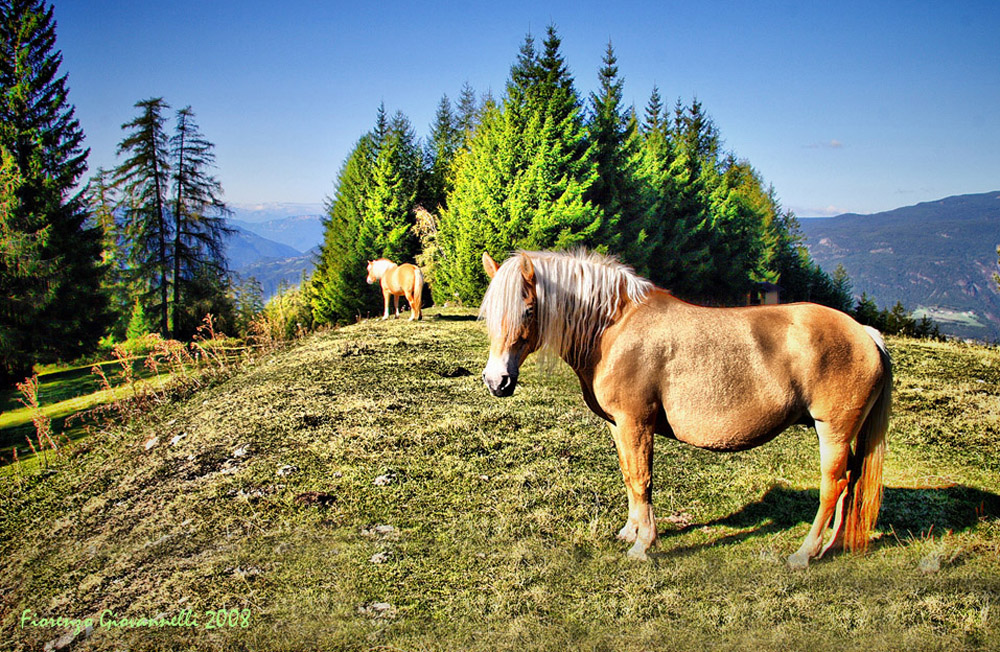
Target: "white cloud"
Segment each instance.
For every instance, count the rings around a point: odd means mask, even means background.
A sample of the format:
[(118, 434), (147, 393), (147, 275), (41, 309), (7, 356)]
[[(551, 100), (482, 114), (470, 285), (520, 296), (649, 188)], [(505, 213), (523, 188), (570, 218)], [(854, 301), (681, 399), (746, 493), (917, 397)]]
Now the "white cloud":
[(831, 205), (824, 208), (797, 206), (790, 207), (793, 212), (799, 217), (803, 217), (807, 218), (814, 217), (831, 217), (851, 212), (850, 210), (835, 206)]
[(832, 139), (828, 141), (812, 143), (804, 146), (805, 148), (814, 149), (840, 149), (844, 148), (843, 142), (837, 139)]

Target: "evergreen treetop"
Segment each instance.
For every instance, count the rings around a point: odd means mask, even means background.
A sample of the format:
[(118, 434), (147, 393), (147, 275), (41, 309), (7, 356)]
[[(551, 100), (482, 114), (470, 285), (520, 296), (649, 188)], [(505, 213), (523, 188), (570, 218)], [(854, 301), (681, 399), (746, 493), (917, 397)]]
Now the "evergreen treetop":
[(79, 183), (86, 170), (88, 151), (83, 148), (84, 135), (68, 97), (67, 77), (59, 72), (63, 57), (56, 47), (56, 26), (53, 7), (40, 0), (6, 0), (0, 4), (0, 206), (0, 321), (0, 384), (21, 379), (33, 362), (75, 357), (93, 348), (108, 321), (107, 298), (101, 290), (100, 232), (88, 224), (88, 212)]

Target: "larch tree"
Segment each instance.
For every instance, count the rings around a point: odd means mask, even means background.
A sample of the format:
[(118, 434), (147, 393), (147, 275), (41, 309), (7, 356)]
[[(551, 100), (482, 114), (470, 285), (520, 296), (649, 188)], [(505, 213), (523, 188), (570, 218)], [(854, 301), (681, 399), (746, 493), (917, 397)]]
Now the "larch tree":
[(168, 209), (171, 174), (169, 140), (165, 130), (165, 112), (169, 107), (162, 98), (150, 98), (136, 103), (135, 107), (140, 110), (140, 114), (121, 128), (128, 132), (118, 146), (118, 154), (128, 156), (116, 169), (116, 176), (124, 194), (123, 214), (130, 267), (141, 289), (140, 302), (162, 336), (169, 335), (169, 295), (171, 267), (171, 248), (174, 232)]
[[(222, 200), (222, 185), (211, 172), (215, 162), (214, 146), (201, 132), (190, 105), (177, 112), (175, 132), (169, 143), (173, 166), (172, 203), (173, 224), (171, 325), (174, 336), (191, 336), (207, 312), (218, 312), (231, 306), (212, 307), (216, 303), (225, 302), (228, 279), (224, 247), (226, 236), (234, 231), (226, 225), (226, 217), (230, 212)], [(200, 301), (186, 301), (196, 296)]]

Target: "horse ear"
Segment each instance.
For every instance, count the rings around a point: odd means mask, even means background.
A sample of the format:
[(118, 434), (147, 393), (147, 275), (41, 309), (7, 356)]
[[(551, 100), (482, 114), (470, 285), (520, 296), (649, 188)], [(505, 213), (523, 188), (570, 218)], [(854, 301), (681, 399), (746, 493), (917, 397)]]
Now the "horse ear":
[(482, 263), (485, 271), (488, 277), (492, 279), (496, 273), (498, 268), (498, 264), (491, 258), (487, 252), (484, 252), (482, 258)]
[(534, 266), (530, 258), (525, 255), (521, 255), (521, 268), (522, 276), (526, 284), (534, 285), (535, 279), (535, 273)]

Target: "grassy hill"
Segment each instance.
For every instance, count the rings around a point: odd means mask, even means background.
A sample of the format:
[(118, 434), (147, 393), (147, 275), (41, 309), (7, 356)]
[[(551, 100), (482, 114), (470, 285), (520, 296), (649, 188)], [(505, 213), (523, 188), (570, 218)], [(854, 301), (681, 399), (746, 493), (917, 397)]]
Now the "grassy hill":
[(1000, 191), (952, 197), (871, 215), (846, 214), (832, 218), (799, 220), (812, 256), (830, 273), (841, 263), (851, 276), (856, 294), (867, 291), (880, 305), (889, 306), (900, 300), (919, 316), (927, 315), (939, 322), (943, 333), (986, 341), (1000, 341), (1000, 292), (991, 276), (998, 270), (996, 248), (1000, 241)]
[[(625, 516), (625, 499), (612, 442), (605, 426), (585, 408), (575, 379), (565, 366), (527, 365), (514, 398), (490, 398), (478, 378), (487, 353), (485, 331), (468, 310), (428, 310), (425, 322), (370, 322), (314, 335), (181, 402), (164, 405), (147, 418), (88, 437), (50, 473), (20, 478), (9, 465), (0, 476), (0, 638), (13, 650), (37, 650), (66, 633), (75, 650), (164, 649), (235, 650), (668, 649), (999, 649), (1000, 634), (1000, 350), (892, 338), (889, 343), (897, 364), (896, 406), (885, 478), (888, 487), (876, 542), (867, 557), (838, 555), (793, 573), (783, 559), (798, 547), (817, 508), (818, 454), (813, 433), (798, 428), (753, 451), (721, 455), (658, 439), (653, 472), (661, 541), (650, 563), (631, 562), (614, 536)], [(30, 624), (58, 616), (95, 619), (91, 635)], [(121, 618), (175, 619), (171, 627), (100, 627), (100, 614), (121, 624)]]

